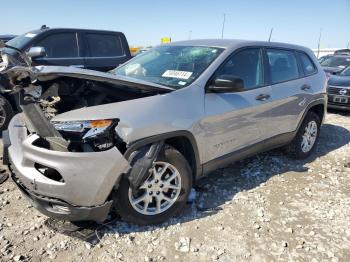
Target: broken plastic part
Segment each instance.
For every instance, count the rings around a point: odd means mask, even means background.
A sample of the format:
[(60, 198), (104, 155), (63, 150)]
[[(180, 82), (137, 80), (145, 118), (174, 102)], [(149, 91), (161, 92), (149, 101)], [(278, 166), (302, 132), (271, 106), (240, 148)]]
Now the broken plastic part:
[(162, 148), (164, 144), (164, 141), (160, 141), (152, 144), (152, 145), (144, 147), (137, 151), (131, 155), (131, 162), (130, 162), (132, 167), (128, 177), (132, 189), (138, 189), (142, 185), (149, 175), (149, 170), (153, 164)]

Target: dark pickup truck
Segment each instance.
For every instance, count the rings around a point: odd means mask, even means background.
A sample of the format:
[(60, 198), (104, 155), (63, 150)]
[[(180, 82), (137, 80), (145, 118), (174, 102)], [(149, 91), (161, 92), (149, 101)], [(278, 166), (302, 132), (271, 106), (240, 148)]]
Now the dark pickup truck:
[(41, 29), (31, 31), (9, 40), (1, 50), (0, 67), (0, 131), (6, 129), (9, 122), (17, 108), (16, 96), (12, 95), (12, 90), (6, 75), (6, 69), (13, 66), (26, 64), (30, 63), (31, 66), (45, 65), (60, 66), (70, 66), (106, 72), (129, 60), (131, 56), (128, 43), (124, 34), (120, 32), (97, 30), (81, 29), (49, 28), (43, 25)]

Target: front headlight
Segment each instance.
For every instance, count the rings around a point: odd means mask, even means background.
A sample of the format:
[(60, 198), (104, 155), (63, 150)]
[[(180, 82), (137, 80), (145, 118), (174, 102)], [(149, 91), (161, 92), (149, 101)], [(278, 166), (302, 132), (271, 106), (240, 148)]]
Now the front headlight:
[(68, 140), (74, 144), (88, 144), (95, 150), (106, 150), (114, 145), (114, 132), (112, 132), (112, 128), (117, 124), (117, 120), (104, 119), (102, 120), (80, 121), (76, 121), (58, 122), (52, 121), (53, 126), (61, 133), (64, 138)]

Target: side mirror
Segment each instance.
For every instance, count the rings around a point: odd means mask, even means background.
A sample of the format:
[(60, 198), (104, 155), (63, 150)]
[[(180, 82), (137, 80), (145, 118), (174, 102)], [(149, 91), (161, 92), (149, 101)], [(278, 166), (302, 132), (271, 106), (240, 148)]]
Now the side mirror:
[(46, 55), (46, 52), (44, 47), (31, 47), (27, 53), (27, 56), (31, 58), (37, 58), (42, 57)]
[(220, 75), (215, 77), (210, 86), (208, 86), (207, 91), (208, 92), (220, 93), (237, 92), (243, 91), (244, 87), (244, 83), (243, 79), (229, 75)]
[(4, 48), (6, 46), (4, 41), (2, 40), (0, 40), (0, 48)]

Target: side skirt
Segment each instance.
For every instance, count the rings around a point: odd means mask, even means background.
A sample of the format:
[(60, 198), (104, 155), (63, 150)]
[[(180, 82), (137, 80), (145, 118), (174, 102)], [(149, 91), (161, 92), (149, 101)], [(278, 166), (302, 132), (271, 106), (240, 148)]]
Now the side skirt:
[(203, 164), (203, 175), (207, 175), (211, 172), (219, 168), (222, 168), (235, 162), (263, 152), (271, 150), (276, 148), (281, 147), (290, 143), (296, 135), (297, 131), (287, 133), (276, 136), (260, 142), (256, 144), (250, 146), (230, 153), (215, 159), (209, 161)]

